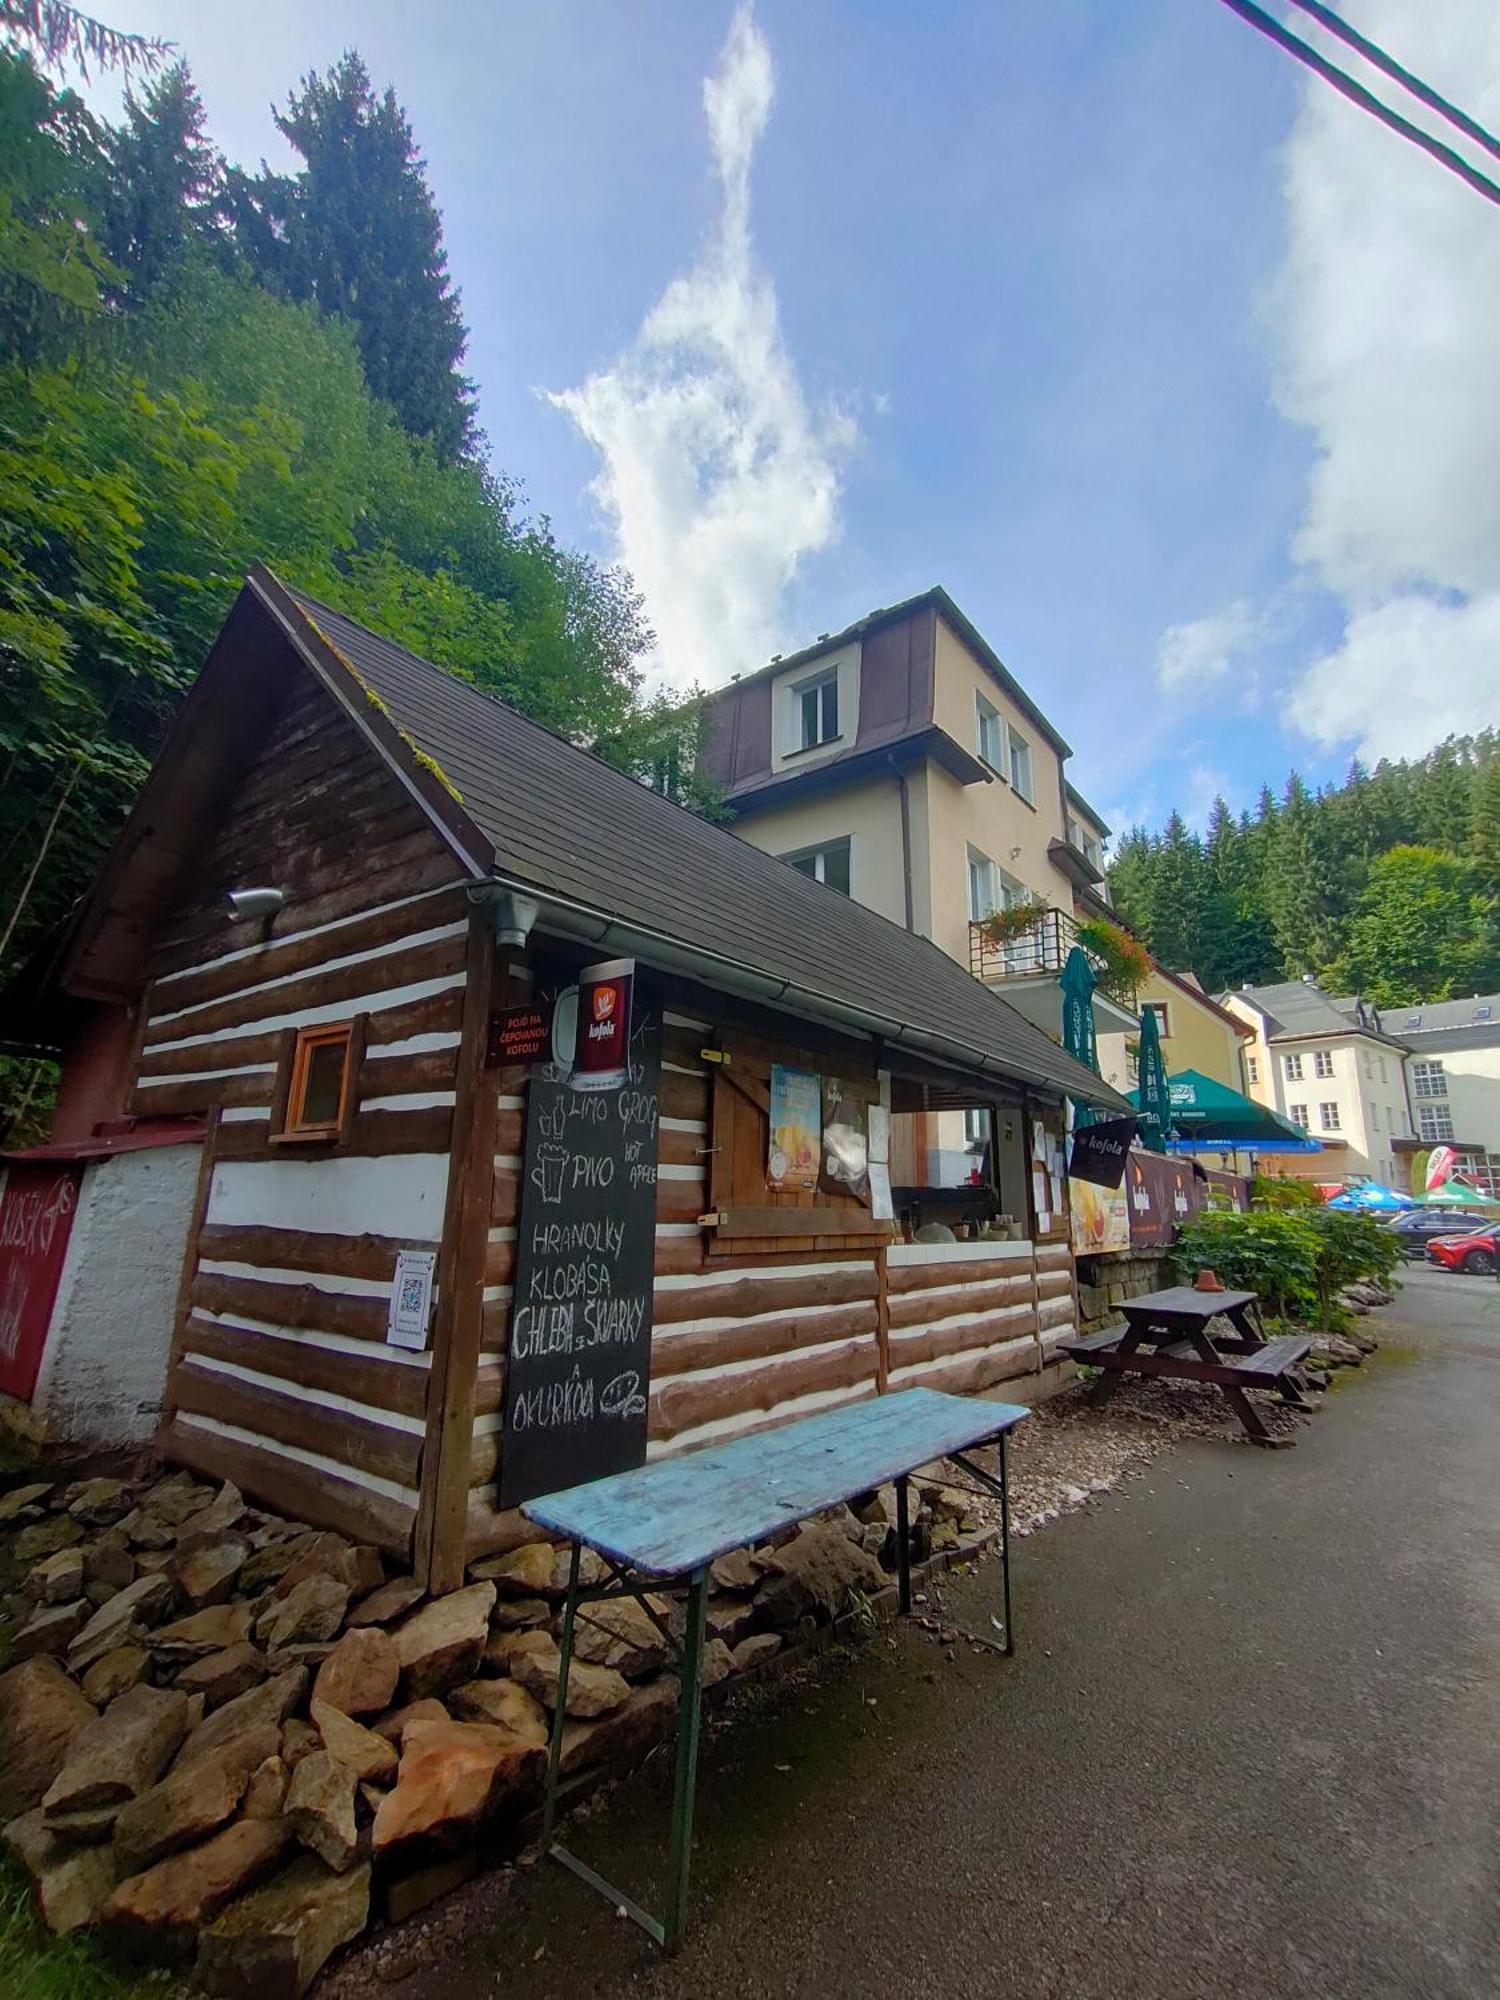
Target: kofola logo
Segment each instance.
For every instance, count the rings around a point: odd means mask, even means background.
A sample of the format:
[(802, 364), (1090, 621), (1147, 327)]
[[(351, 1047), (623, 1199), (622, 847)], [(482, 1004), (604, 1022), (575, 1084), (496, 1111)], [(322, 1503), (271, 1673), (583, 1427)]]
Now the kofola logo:
[(591, 1003), (593, 1019), (588, 1031), (591, 1039), (597, 1040), (611, 1036), (614, 1032), (614, 1019), (617, 1003), (617, 989), (612, 985), (602, 985), (593, 990)]

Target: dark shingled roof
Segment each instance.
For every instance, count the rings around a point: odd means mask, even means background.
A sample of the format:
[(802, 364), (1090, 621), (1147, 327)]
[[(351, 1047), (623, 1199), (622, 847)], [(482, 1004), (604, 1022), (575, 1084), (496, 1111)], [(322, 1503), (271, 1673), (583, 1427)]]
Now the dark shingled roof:
[(725, 829), (688, 812), (501, 703), (311, 598), (286, 591), (262, 571), (253, 582), (270, 602), (289, 600), (388, 706), (393, 720), (452, 782), (464, 812), (494, 848), (496, 873), (541, 892), (786, 985), (786, 1008), (817, 1015), (820, 1000), (883, 1022), (887, 1038), (973, 1069), (999, 1069), (1128, 1114), (1125, 1101), (937, 946), (807, 877)]

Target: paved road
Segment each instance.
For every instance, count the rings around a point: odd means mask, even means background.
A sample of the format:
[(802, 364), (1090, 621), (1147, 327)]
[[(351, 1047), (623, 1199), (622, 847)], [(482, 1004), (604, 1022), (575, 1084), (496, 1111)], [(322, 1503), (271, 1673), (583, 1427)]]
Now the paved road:
[[(1382, 1315), (1383, 1354), (1343, 1381), (1294, 1451), (1263, 1453), (1227, 1443), (1187, 1443), (1125, 1489), (1020, 1546), (1020, 1656), (1011, 1664), (964, 1650), (953, 1663), (908, 1628), (827, 1666), (814, 1683), (714, 1739), (703, 1760), (695, 1929), (670, 1964), (555, 1866), (525, 1879), (483, 1925), (386, 1990), (399, 1995), (612, 1996), (1028, 1996), (1028, 2000), (1210, 2000), (1211, 1996), (1443, 1997), (1500, 1995), (1500, 1283), (1415, 1271), (1398, 1307)], [(577, 1845), (635, 1884), (653, 1868), (666, 1797), (660, 1778), (638, 1777), (577, 1834)], [(997, 1591), (992, 1571), (966, 1584), (965, 1616), (982, 1620)]]

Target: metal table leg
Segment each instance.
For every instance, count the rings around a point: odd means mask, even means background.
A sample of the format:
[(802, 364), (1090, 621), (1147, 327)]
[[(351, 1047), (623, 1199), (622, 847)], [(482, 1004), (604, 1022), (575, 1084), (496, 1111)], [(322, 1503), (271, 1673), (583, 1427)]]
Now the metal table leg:
[(581, 1545), (574, 1541), (571, 1548), (568, 1583), (560, 1645), (560, 1659), (557, 1698), (550, 1737), (541, 1844), (543, 1857), (552, 1852), (563, 1731), (565, 1726), (566, 1702), (571, 1665), (581, 1554)]
[(912, 1606), (910, 1567), (910, 1541), (908, 1479), (904, 1474), (896, 1480), (897, 1522), (896, 1530), (898, 1559), (899, 1591), (898, 1601), (900, 1614), (904, 1616), (910, 1614)]
[(1015, 1649), (1011, 1578), (1011, 1541), (1008, 1490), (1008, 1433), (1001, 1432), (998, 1447), (1002, 1520), (1002, 1555), (1005, 1638), (1004, 1652), (1008, 1656), (1014, 1656)]
[(679, 1685), (677, 1753), (674, 1787), (673, 1828), (662, 1944), (669, 1954), (678, 1948), (685, 1922), (688, 1895), (701, 1714), (702, 1664), (709, 1571), (705, 1567), (694, 1572), (687, 1603)]

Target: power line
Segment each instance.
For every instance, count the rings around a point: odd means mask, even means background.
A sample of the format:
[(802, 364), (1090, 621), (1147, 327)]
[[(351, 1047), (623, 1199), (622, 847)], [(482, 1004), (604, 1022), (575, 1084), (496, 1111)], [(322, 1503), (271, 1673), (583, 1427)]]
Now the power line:
[(1500, 207), (1500, 188), (1454, 150), (1402, 116), (1286, 28), (1252, 0), (1223, 0), (1223, 4), (1330, 84), (1340, 94), (1434, 158), (1488, 200)]
[(1393, 58), (1384, 50), (1318, 0), (1290, 0), (1292, 4), (1308, 14), (1333, 35), (1354, 49), (1373, 66), (1403, 86), (1408, 92), (1441, 116), (1496, 158), (1500, 158), (1500, 142), (1484, 127)]

